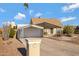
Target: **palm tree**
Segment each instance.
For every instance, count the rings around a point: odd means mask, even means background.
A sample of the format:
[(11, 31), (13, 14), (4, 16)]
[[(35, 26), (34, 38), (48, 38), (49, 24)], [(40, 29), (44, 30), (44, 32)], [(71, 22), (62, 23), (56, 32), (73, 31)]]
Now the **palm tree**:
[(28, 3), (24, 3), (25, 10), (26, 9), (28, 8)]

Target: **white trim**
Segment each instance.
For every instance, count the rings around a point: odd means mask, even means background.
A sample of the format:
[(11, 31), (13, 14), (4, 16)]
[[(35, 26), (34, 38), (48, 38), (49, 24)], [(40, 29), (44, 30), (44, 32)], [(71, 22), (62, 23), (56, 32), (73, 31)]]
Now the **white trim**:
[(43, 39), (37, 38), (25, 38), (28, 42), (28, 44), (40, 43), (41, 43), (41, 40)]
[(39, 42), (29, 42), (28, 40), (28, 44), (40, 43), (41, 43), (41, 41)]

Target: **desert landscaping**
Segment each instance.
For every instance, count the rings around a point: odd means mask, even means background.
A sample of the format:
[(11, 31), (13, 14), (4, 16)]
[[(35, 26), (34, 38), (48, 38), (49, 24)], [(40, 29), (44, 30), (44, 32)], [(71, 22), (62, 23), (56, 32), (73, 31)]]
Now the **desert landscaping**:
[[(59, 40), (59, 37), (57, 40), (57, 37), (53, 37), (51, 38), (40, 38), (42, 39), (40, 52), (41, 54), (39, 55), (44, 56), (69, 56), (67, 55), (72, 56), (78, 56), (79, 54), (79, 44), (78, 40), (79, 38), (78, 37), (74, 37), (77, 38), (77, 41), (74, 42), (70, 41), (72, 42), (64, 40)], [(14, 38), (10, 39), (6, 41), (3, 41), (1, 37), (0, 38), (0, 42), (3, 42), (1, 43), (0, 44), (0, 56), (26, 56), (27, 47), (26, 49), (25, 47), (22, 42), (21, 42), (18, 40)], [(63, 36), (62, 38), (64, 38)], [(67, 39), (69, 39), (68, 37)]]

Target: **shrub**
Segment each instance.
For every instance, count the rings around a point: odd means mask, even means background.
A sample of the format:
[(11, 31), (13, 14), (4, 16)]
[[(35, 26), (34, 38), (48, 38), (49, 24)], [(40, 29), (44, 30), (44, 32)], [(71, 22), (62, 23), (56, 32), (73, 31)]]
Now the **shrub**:
[(44, 35), (47, 35), (49, 33), (45, 32), (44, 31)]
[(11, 28), (10, 27), (9, 36), (11, 38), (13, 38), (16, 32), (15, 33), (15, 29)]
[(14, 26), (13, 29), (17, 29), (17, 26)]
[(79, 34), (79, 26), (76, 26), (74, 33), (77, 34)]
[(62, 30), (58, 30), (56, 35), (59, 37), (62, 36)]
[(2, 34), (2, 29), (0, 29), (0, 34)]
[(68, 36), (72, 36), (72, 35), (74, 32), (74, 27), (72, 26), (65, 26), (63, 29), (63, 34), (66, 34)]

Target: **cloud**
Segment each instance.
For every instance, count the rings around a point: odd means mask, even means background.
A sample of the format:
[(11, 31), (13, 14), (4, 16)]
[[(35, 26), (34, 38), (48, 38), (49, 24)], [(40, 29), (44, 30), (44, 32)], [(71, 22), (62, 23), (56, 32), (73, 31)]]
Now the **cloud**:
[(63, 7), (62, 9), (64, 12), (73, 11), (78, 8), (79, 8), (79, 3), (72, 3), (74, 4), (69, 4)]
[(25, 14), (19, 13), (13, 18), (16, 19), (22, 19), (26, 17)]
[(75, 20), (77, 18), (75, 17), (63, 17), (65, 18), (61, 18), (61, 22), (65, 22)]
[(43, 15), (43, 14), (39, 12), (40, 13), (36, 13), (34, 17), (39, 17)]
[(6, 11), (2, 8), (0, 8), (0, 12), (2, 12), (2, 13)]

